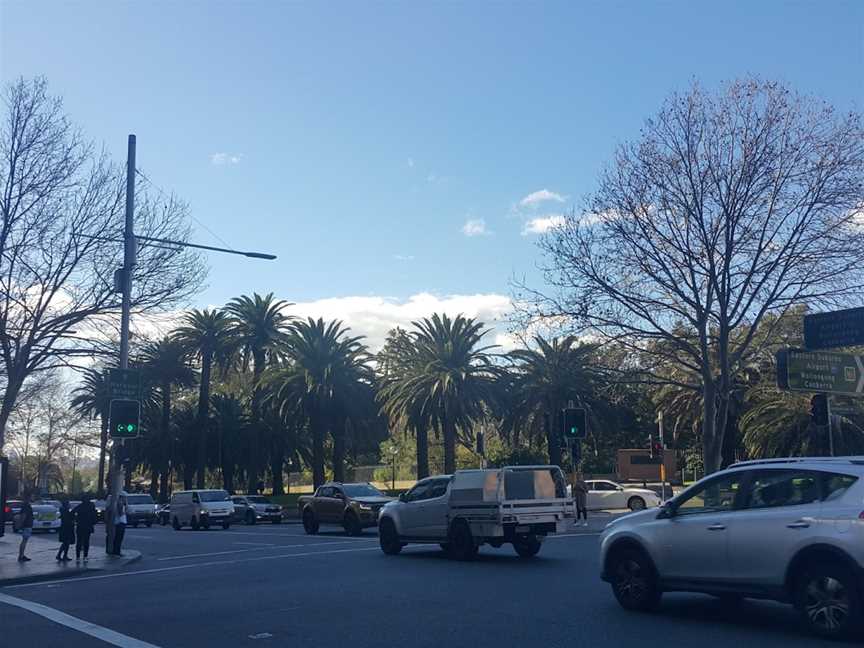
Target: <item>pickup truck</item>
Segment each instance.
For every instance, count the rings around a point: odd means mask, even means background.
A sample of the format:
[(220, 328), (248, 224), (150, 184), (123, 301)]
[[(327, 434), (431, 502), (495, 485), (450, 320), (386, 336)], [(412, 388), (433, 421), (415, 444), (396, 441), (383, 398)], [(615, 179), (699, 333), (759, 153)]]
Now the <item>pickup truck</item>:
[(437, 543), (452, 557), (462, 560), (472, 559), (484, 543), (497, 549), (506, 543), (512, 544), (519, 557), (530, 558), (537, 554), (546, 535), (564, 531), (575, 517), (574, 501), (567, 496), (564, 476), (558, 466), (510, 466), (499, 469), (461, 470), (454, 474), (423, 479), (397, 501), (385, 505), (379, 516), (379, 540), (382, 551), (389, 555), (396, 555), (409, 543)]
[(299, 513), (306, 533), (312, 535), (318, 533), (320, 524), (332, 524), (341, 525), (349, 535), (360, 535), (363, 529), (377, 526), (378, 513), (384, 505), (393, 500), (369, 483), (350, 483), (328, 482), (317, 489), (313, 496), (300, 496), (298, 503)]

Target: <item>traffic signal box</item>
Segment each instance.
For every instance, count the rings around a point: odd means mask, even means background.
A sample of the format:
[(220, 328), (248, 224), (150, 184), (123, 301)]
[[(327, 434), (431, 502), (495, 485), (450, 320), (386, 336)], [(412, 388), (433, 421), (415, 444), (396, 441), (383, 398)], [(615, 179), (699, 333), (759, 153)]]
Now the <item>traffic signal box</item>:
[(581, 408), (566, 408), (563, 412), (563, 437), (568, 443), (585, 439), (587, 436), (587, 413), (585, 409)]
[(139, 435), (140, 419), (140, 401), (136, 400), (120, 399), (115, 399), (110, 401), (109, 424), (109, 431), (112, 438), (116, 439), (137, 438)]

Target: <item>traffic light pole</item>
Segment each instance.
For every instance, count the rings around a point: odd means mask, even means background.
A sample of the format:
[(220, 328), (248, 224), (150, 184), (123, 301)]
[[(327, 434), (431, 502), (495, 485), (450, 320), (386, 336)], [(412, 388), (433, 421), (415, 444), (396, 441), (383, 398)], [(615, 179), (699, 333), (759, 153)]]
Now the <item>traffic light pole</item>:
[[(128, 369), (129, 358), (132, 275), (136, 260), (137, 244), (134, 233), (135, 182), (136, 164), (136, 135), (130, 134), (128, 138), (124, 238), (124, 259), (122, 277), (122, 294), (120, 340), (120, 369)], [(110, 553), (113, 542), (115, 526), (114, 520), (121, 491), (125, 480), (124, 467), (124, 439), (114, 439), (111, 457), (112, 467), (108, 469), (111, 476), (110, 490), (110, 501), (106, 503), (105, 515), (106, 533), (106, 551)]]

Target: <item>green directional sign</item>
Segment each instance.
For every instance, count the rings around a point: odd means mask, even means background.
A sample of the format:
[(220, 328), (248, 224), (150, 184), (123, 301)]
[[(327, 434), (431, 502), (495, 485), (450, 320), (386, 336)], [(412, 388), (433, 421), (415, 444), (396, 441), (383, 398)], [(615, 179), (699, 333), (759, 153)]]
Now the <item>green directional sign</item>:
[(139, 400), (141, 392), (141, 378), (140, 371), (136, 369), (126, 369), (112, 368), (108, 370), (108, 379), (110, 398), (115, 399)]
[(781, 388), (797, 391), (815, 392), (864, 396), (864, 356), (820, 351), (807, 351), (788, 349), (778, 355), (778, 383)]

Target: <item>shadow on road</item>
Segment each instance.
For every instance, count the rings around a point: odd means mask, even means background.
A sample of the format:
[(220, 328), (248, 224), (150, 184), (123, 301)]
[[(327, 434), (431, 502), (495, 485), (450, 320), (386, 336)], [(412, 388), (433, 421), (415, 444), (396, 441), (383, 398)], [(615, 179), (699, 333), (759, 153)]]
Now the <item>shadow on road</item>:
[[(728, 604), (709, 596), (680, 594), (666, 594), (656, 615), (677, 621), (701, 625), (727, 626), (767, 632), (774, 638), (783, 635), (796, 642), (809, 642), (811, 646), (820, 641), (805, 630), (800, 622), (796, 611), (792, 606), (768, 601), (754, 600), (745, 600), (737, 604)], [(850, 645), (860, 645), (859, 641), (841, 642), (832, 641), (825, 644), (837, 646)]]
[(507, 546), (497, 549), (483, 547), (474, 559), (467, 561), (458, 561), (449, 557), (445, 551), (437, 547), (430, 546), (419, 550), (420, 545), (415, 545), (412, 550), (404, 551), (393, 559), (396, 560), (433, 561), (444, 561), (456, 565), (476, 566), (493, 565), (496, 569), (512, 567), (519, 568), (530, 568), (536, 570), (547, 568), (558, 571), (568, 560), (555, 557), (544, 557), (541, 550), (540, 555), (530, 559), (523, 559), (516, 555), (514, 551)]

